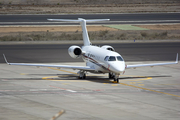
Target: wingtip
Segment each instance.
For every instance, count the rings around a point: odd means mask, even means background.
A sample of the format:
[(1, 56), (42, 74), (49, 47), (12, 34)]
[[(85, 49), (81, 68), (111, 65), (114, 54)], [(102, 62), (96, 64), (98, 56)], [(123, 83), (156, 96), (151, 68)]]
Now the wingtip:
[(178, 52), (176, 58), (176, 63), (178, 63)]
[(4, 59), (7, 64), (9, 65), (9, 64), (5, 56), (5, 54), (3, 54)]
[(52, 21), (52, 19), (47, 19), (48, 21)]

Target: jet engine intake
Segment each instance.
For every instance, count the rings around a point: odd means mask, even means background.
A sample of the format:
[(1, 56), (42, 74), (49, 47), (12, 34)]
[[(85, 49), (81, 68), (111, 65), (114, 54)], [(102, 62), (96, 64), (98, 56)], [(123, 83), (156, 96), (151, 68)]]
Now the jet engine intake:
[(113, 47), (108, 45), (105, 45), (101, 47), (101, 48), (112, 51), (116, 51), (115, 50)]
[(69, 55), (73, 58), (80, 58), (81, 54), (82, 56), (82, 51), (80, 47), (78, 46), (74, 46), (76, 45), (69, 47), (68, 51)]

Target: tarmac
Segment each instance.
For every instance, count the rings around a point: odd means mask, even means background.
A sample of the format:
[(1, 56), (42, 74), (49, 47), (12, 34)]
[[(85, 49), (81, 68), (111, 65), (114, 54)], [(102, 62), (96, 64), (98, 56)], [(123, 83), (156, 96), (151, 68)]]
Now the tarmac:
[[(0, 65), (0, 120), (48, 120), (48, 119), (55, 120), (54, 116), (58, 117), (57, 120), (67, 120), (71, 119), (75, 120), (79, 120), (83, 119), (88, 120), (130, 120), (179, 120), (180, 112), (180, 64), (163, 66), (139, 68), (126, 70), (125, 74), (120, 76), (120, 83), (114, 83), (113, 80), (109, 79), (107, 74), (95, 74), (87, 73), (87, 79), (83, 80), (77, 79), (77, 71), (75, 70), (51, 68), (41, 67), (42, 68), (22, 66), (10, 66), (2, 62)], [(55, 64), (78, 65), (86, 65), (81, 62), (70, 62), (68, 63), (53, 63)], [(125, 64), (134, 64), (154, 62), (162, 62), (160, 61), (147, 61), (145, 62), (137, 61), (135, 62), (128, 62)], [(53, 64), (52, 62), (47, 64)]]

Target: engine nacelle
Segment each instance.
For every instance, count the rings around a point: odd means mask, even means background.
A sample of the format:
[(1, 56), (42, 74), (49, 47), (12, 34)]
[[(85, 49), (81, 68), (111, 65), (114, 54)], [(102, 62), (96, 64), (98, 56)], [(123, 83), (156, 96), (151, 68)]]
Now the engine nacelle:
[(115, 50), (113, 47), (108, 45), (105, 45), (101, 47), (101, 48), (112, 51), (116, 51)]
[(82, 55), (82, 51), (80, 47), (78, 46), (73, 46), (69, 47), (68, 51), (69, 55), (73, 58), (78, 58)]

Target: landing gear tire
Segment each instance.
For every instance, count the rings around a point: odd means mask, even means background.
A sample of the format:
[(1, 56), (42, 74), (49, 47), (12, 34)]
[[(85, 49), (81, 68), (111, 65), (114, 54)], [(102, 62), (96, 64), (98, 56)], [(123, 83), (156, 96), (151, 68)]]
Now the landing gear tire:
[(117, 83), (119, 83), (119, 79), (117, 79)]
[(118, 78), (114, 78), (114, 82), (115, 82), (119, 83), (119, 79)]
[(84, 73), (81, 77), (81, 75), (77, 78), (80, 79), (86, 79), (86, 74)]
[(86, 79), (86, 75), (85, 72), (82, 78), (82, 79)]
[(109, 79), (113, 78), (112, 77), (111, 73), (109, 73)]

